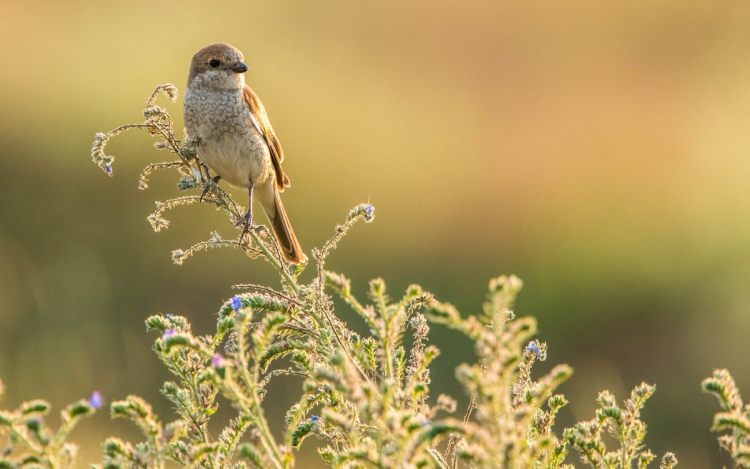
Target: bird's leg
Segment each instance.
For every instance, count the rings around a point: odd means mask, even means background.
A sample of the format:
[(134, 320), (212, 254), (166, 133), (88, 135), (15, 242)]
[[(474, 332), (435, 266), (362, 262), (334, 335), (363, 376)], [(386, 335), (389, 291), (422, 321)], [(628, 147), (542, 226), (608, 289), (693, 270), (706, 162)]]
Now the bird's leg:
[(235, 224), (236, 227), (239, 227), (240, 225), (244, 225), (241, 234), (239, 238), (239, 244), (241, 244), (245, 236), (250, 230), (255, 228), (252, 223), (253, 219), (252, 213), (253, 209), (253, 185), (251, 180), (248, 190), (248, 207), (247, 211), (244, 216), (239, 219)]
[[(208, 167), (199, 161), (197, 161), (197, 165), (200, 177), (200, 179), (202, 183), (206, 183), (208, 178), (210, 178), (210, 175)], [(204, 171), (205, 169), (206, 177), (204, 177), (204, 176)]]
[[(218, 175), (206, 181), (206, 183), (199, 200), (199, 203), (202, 203), (203, 198), (214, 189), (221, 177)], [(210, 178), (210, 174), (207, 168), (207, 174)]]
[(248, 208), (244, 216), (237, 220), (233, 226), (238, 227), (242, 224), (244, 224), (248, 226), (252, 225), (252, 219), (253, 197), (253, 186), (252, 181), (248, 188)]

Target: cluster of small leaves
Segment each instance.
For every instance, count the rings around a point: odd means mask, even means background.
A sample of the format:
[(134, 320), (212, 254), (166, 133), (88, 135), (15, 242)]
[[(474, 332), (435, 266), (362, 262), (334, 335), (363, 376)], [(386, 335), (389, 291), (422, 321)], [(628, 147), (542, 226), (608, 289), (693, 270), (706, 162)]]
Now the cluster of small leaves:
[[(7, 440), (0, 454), (0, 468), (5, 469), (35, 468), (62, 469), (73, 467), (78, 449), (76, 445), (66, 441), (69, 434), (82, 418), (94, 414), (101, 405), (101, 398), (97, 392), (88, 400), (81, 400), (70, 405), (61, 412), (61, 426), (55, 431), (48, 426), (46, 420), (50, 410), (50, 404), (42, 400), (33, 400), (22, 403), (19, 408), (13, 411), (0, 410), (0, 437)], [(3, 385), (0, 381), (0, 399), (3, 393)]]
[[(623, 469), (635, 467), (639, 469), (646, 468), (656, 456), (642, 444), (646, 434), (646, 425), (639, 417), (646, 400), (655, 392), (655, 386), (642, 383), (632, 390), (629, 400), (625, 400), (622, 406), (618, 405), (614, 396), (608, 391), (604, 391), (599, 394), (597, 401), (599, 405), (594, 419), (584, 422), (580, 422), (574, 427), (566, 430), (564, 435), (569, 445), (578, 451), (582, 461), (594, 468)], [(673, 453), (666, 453), (661, 460), (660, 469), (671, 469), (678, 463)], [(619, 445), (619, 449), (609, 450), (602, 436), (608, 433)]]
[(715, 414), (712, 431), (730, 431), (718, 437), (719, 445), (731, 455), (735, 462), (737, 468), (743, 468), (750, 467), (750, 405), (743, 404), (739, 391), (728, 370), (724, 369), (714, 370), (711, 377), (705, 379), (702, 383), (703, 392), (716, 396), (723, 411)]
[[(105, 468), (162, 467), (166, 459), (184, 466), (217, 468), (254, 467), (293, 468), (294, 451), (311, 434), (324, 442), (319, 454), (333, 467), (457, 467), (464, 462), (472, 467), (560, 467), (567, 453), (551, 430), (556, 412), (567, 402), (561, 395), (551, 396), (555, 387), (570, 375), (570, 369), (562, 365), (535, 382), (530, 376), (531, 364), (546, 355), (546, 346), (535, 341), (524, 344), (534, 330), (533, 320), (515, 320), (507, 308), (513, 297), (507, 291), (521, 285), (515, 277), (494, 279), (485, 316), (461, 320), (453, 307), (437, 302), (418, 286), (410, 286), (399, 301), (390, 301), (382, 279), (370, 281), (369, 304), (363, 304), (352, 294), (350, 281), (340, 274), (324, 271), (324, 285), (337, 293), (367, 324), (371, 333), (364, 337), (354, 332), (333, 315), (330, 297), (319, 296), (316, 282), (283, 292), (241, 294), (227, 301), (221, 308), (215, 335), (195, 336), (184, 316), (150, 316), (146, 327), (161, 334), (153, 349), (180, 382), (166, 382), (161, 392), (172, 402), (179, 418), (164, 430), (148, 405), (135, 396), (112, 404), (112, 416), (131, 418), (148, 439), (135, 445), (111, 438), (105, 445)], [(473, 397), (474, 416), (463, 421), (452, 418), (457, 403), (446, 395), (430, 398), (430, 364), (440, 351), (428, 343), (429, 319), (451, 325), (477, 339), (478, 364), (461, 366), (457, 374)], [(286, 412), (284, 437), (277, 439), (271, 432), (262, 406), (269, 382), (278, 375), (302, 376), (301, 399)], [(238, 413), (218, 438), (212, 438), (208, 430), (209, 420), (215, 411), (220, 392)], [(287, 366), (278, 366), (282, 357), (288, 357)], [(548, 411), (540, 408), (546, 400)], [(498, 295), (508, 299), (498, 303)]]
[[(410, 286), (403, 297), (396, 301), (390, 301), (384, 280), (378, 278), (370, 282), (368, 295), (371, 303), (364, 305), (352, 294), (349, 280), (341, 275), (325, 271), (325, 284), (338, 293), (354, 310), (369, 328), (369, 335), (363, 337), (351, 331), (334, 316), (329, 303), (324, 304), (322, 310), (331, 320), (331, 329), (340, 336), (344, 345), (333, 351), (324, 366), (318, 366), (305, 384), (306, 400), (321, 403), (321, 417), (312, 430), (328, 444), (319, 451), (325, 460), (334, 467), (357, 467), (371, 465), (379, 467), (421, 467), (429, 465), (445, 466), (443, 459), (436, 447), (441, 438), (462, 432), (460, 422), (449, 417), (437, 418), (440, 412), (452, 413), (456, 403), (448, 396), (440, 396), (434, 405), (429, 404), (430, 364), (439, 354), (438, 348), (428, 344), (429, 327), (425, 316), (419, 311), (435, 302), (430, 294), (415, 285)], [(411, 346), (407, 347), (404, 340), (408, 335)]]
[[(374, 206), (362, 203), (350, 211), (328, 242), (311, 253), (317, 270), (307, 283), (299, 278), (307, 264), (287, 265), (268, 230), (250, 230), (250, 238), (231, 243), (214, 231), (209, 240), (171, 254), (178, 264), (197, 251), (228, 246), (240, 247), (248, 256), (265, 258), (280, 275), (280, 289), (246, 283), (234, 287), (250, 290), (227, 300), (219, 310), (215, 335), (195, 335), (184, 316), (156, 315), (147, 320), (147, 328), (160, 334), (153, 349), (177, 379), (165, 383), (161, 392), (173, 405), (178, 419), (165, 425), (153, 413), (150, 406), (135, 395), (111, 404), (112, 417), (129, 418), (140, 428), (146, 440), (135, 444), (112, 438), (106, 441), (102, 469), (163, 468), (167, 460), (184, 467), (219, 469), (271, 468), (280, 469), (295, 467), (295, 452), (309, 435), (321, 441), (318, 451), (325, 462), (336, 468), (461, 468), (564, 468), (569, 446), (579, 449), (578, 426), (559, 438), (552, 429), (558, 411), (568, 402), (554, 391), (573, 371), (563, 364), (535, 381), (530, 373), (536, 360), (546, 360), (547, 345), (531, 338), (537, 330), (534, 318), (515, 319), (511, 306), (522, 284), (516, 277), (500, 277), (490, 282), (489, 298), (481, 314), (463, 318), (453, 306), (434, 300), (431, 294), (412, 284), (400, 298), (391, 299), (381, 278), (370, 281), (367, 302), (362, 302), (353, 294), (350, 280), (325, 268), (326, 258), (357, 221), (373, 222)], [(184, 144), (174, 137), (170, 116), (153, 102), (160, 91), (176, 98), (174, 85), (162, 85), (148, 98), (145, 123), (119, 127), (108, 134), (97, 134), (92, 159), (110, 175), (113, 158), (103, 153), (108, 138), (130, 128), (144, 128), (160, 139), (156, 147), (177, 154), (180, 160), (149, 165), (142, 174), (139, 187), (146, 188), (148, 174), (159, 168), (176, 169), (179, 174), (178, 190), (204, 190), (204, 194), (161, 201), (149, 220), (156, 232), (168, 225), (162, 214), (173, 207), (205, 201), (225, 211), (233, 224), (243, 212), (230, 196), (212, 183), (197, 154), (201, 138)], [(461, 365), (456, 374), (471, 400), (463, 419), (455, 418), (456, 401), (447, 395), (432, 396), (430, 366), (440, 351), (429, 343), (430, 322), (448, 327), (468, 336), (476, 346), (477, 363)], [(602, 429), (620, 428), (623, 438), (622, 468), (643, 459), (641, 444), (645, 428), (637, 417), (644, 398), (625, 405), (618, 428), (609, 415), (589, 437), (597, 439)], [(301, 390), (300, 399), (287, 411), (281, 436), (272, 433), (263, 404), (269, 385), (277, 376), (297, 376)], [(355, 333), (335, 313), (331, 294), (337, 294), (367, 326), (368, 334)], [(218, 406), (221, 395), (237, 413), (217, 437), (209, 432), (209, 423)]]
[(446, 456), (451, 458), (451, 466), (455, 468), (459, 461), (465, 461), (473, 467), (501, 468), (532, 467), (559, 468), (567, 455), (566, 446), (551, 432), (556, 414), (567, 402), (562, 395), (552, 395), (556, 388), (573, 374), (571, 368), (566, 365), (556, 366), (546, 375), (535, 381), (531, 376), (531, 369), (535, 360), (546, 360), (546, 344), (528, 340), (536, 333), (536, 321), (530, 317), (516, 319), (511, 309), (516, 296), (522, 285), (519, 278), (502, 276), (490, 282), (488, 300), (485, 304), (483, 314), (463, 320), (451, 305), (435, 305), (428, 310), (427, 317), (464, 333), (474, 342), (478, 361), (472, 365), (464, 364), (457, 369), (457, 377), (471, 395), (471, 405), (464, 419), (464, 436), (450, 442)]

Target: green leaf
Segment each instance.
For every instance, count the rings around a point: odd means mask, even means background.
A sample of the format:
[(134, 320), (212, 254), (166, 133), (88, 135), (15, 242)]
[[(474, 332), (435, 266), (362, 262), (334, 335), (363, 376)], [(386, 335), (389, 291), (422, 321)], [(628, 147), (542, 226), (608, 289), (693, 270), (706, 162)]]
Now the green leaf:
[(262, 371), (266, 372), (271, 362), (279, 358), (281, 358), (300, 349), (305, 350), (299, 341), (281, 340), (267, 346), (260, 357), (259, 362)]
[(719, 413), (715, 415), (713, 426), (710, 428), (714, 431), (718, 431), (728, 429), (738, 430), (744, 433), (750, 433), (750, 421), (744, 416), (738, 413)]
[(47, 414), (50, 409), (50, 404), (43, 400), (31, 400), (23, 403), (19, 409), (22, 415), (37, 414), (35, 413)]
[(68, 406), (64, 411), (65, 414), (67, 414), (68, 418), (72, 420), (74, 418), (86, 415), (93, 414), (95, 410), (87, 401), (83, 400), (79, 400), (79, 401)]
[(0, 426), (8, 426), (12, 425), (14, 417), (13, 414), (7, 411), (0, 411)]
[(261, 454), (257, 450), (257, 449), (249, 444), (242, 444), (239, 449), (239, 456), (244, 459), (246, 459), (257, 468), (263, 469), (264, 467), (262, 460)]
[(312, 431), (314, 424), (309, 421), (305, 421), (298, 425), (293, 431), (291, 437), (291, 443), (294, 448), (299, 448), (301, 443)]

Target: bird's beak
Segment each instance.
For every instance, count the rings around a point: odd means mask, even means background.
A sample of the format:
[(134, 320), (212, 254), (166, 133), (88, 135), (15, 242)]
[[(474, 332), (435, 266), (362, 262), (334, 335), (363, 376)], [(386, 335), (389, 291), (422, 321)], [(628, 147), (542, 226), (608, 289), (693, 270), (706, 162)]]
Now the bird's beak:
[(231, 67), (231, 70), (236, 73), (244, 73), (248, 71), (248, 69), (247, 65), (242, 62), (238, 62)]

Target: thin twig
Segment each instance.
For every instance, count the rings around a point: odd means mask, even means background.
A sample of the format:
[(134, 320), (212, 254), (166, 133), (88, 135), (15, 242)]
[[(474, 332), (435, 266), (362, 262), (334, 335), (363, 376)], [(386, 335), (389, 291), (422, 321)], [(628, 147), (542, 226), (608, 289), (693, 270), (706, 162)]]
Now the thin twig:
[(281, 298), (297, 305), (298, 306), (303, 306), (301, 302), (282, 293), (277, 291), (272, 288), (256, 284), (250, 283), (243, 284), (237, 284), (232, 286), (231, 288), (236, 289), (254, 289), (258, 290), (263, 291), (270, 294), (275, 295)]
[[(470, 418), (471, 413), (476, 406), (476, 392), (473, 392), (471, 395), (469, 404), (463, 420), (464, 427), (468, 422)], [(451, 454), (460, 437), (454, 436), (456, 435), (451, 435), (448, 442), (444, 455), (444, 457), (447, 461), (451, 456)], [(453, 452), (452, 459), (452, 463), (451, 465), (452, 469), (457, 468), (457, 455)]]

